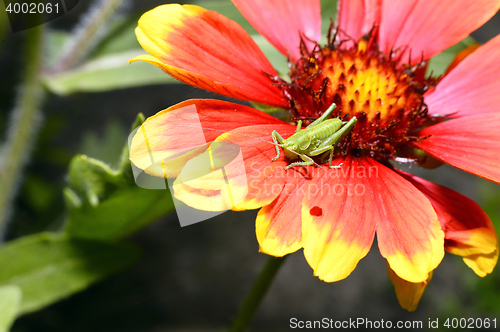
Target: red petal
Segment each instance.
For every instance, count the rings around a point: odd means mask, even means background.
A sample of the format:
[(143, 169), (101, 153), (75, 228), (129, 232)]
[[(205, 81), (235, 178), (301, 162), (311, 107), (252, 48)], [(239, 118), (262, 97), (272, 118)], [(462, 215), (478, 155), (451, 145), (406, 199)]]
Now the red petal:
[(260, 33), (284, 55), (290, 55), (293, 62), (301, 57), (300, 48), (300, 34), (303, 33), (305, 37), (304, 40), (310, 51), (314, 46), (313, 41), (319, 42), (321, 35), (321, 9), (319, 0), (232, 0), (235, 5), (243, 15), (252, 25), (256, 30)]
[(384, 1), (380, 26), (380, 33), (379, 38), (381, 50), (387, 54), (393, 49), (406, 48), (403, 54), (402, 61), (407, 62), (410, 55), (412, 63), (418, 63), (421, 59), (426, 60), (462, 40), (492, 17), (500, 7), (500, 2), (496, 0), (411, 0), (407, 1), (391, 0)]
[[(147, 119), (138, 131), (132, 141), (130, 153), (130, 159), (136, 166), (152, 175), (174, 177), (178, 175), (181, 169), (188, 160), (205, 151), (208, 143), (213, 141), (220, 135), (233, 129), (251, 124), (278, 124), (283, 123), (271, 116), (249, 107), (224, 101), (195, 99), (180, 103), (158, 113), (154, 116)], [(166, 160), (165, 169), (158, 162)]]
[(483, 276), (492, 272), (498, 259), (498, 238), (493, 225), (490, 219), (482, 209), (475, 202), (464, 196), (450, 189), (403, 172), (399, 170), (399, 173), (412, 183), (418, 189), (430, 200), (437, 214), (441, 224), (442, 229), (445, 230), (445, 249), (450, 252), (464, 257), (466, 264), (474, 270), (478, 275)]
[[(369, 251), (374, 239), (376, 224), (371, 192), (358, 194), (356, 190), (364, 189), (368, 181), (367, 176), (358, 172), (359, 160), (355, 158), (346, 158), (340, 169), (316, 169), (312, 176), (313, 177), (303, 204), (302, 215), (303, 222), (302, 227), (304, 254), (308, 262), (313, 269), (316, 276), (325, 281), (332, 282), (344, 279), (353, 271), (358, 263)], [(334, 160), (334, 165), (340, 164), (341, 158)]]
[(429, 273), (428, 279), (422, 282), (416, 283), (412, 283), (405, 280), (396, 275), (389, 266), (387, 263), (388, 274), (391, 281), (395, 289), (396, 294), (401, 307), (410, 312), (415, 311), (426, 288), (432, 277), (432, 272)]
[(338, 23), (341, 30), (355, 41), (356, 41), (369, 32), (376, 25), (380, 24), (382, 5), (382, 0), (340, 0), (339, 5)]
[(428, 273), (437, 267), (444, 255), (444, 234), (440, 226), (436, 213), (427, 198), (410, 183), (395, 172), (371, 159), (365, 158), (360, 160), (359, 166), (368, 169), (375, 169), (379, 172), (374, 176), (369, 177), (366, 182), (367, 193), (372, 196), (370, 200), (377, 223), (377, 236), (379, 248), (382, 256), (386, 258), (392, 270), (401, 278), (411, 282), (422, 282), (428, 278)]
[(419, 132), (418, 135), (423, 137), (431, 134), (432, 136), (412, 144), (422, 149), (437, 158), (453, 166), (495, 182), (500, 183), (500, 132), (498, 129), (500, 126), (500, 114), (489, 114), (485, 115), (468, 116), (447, 121), (427, 128)]
[(500, 106), (500, 78), (498, 74), (500, 71), (500, 36), (497, 36), (486, 44), (480, 47), (461, 62), (447, 75), (443, 79), (431, 93), (425, 95), (425, 101), (428, 106), (431, 113), (435, 113), (443, 115), (452, 114), (456, 112), (458, 116), (467, 115), (474, 115), (499, 112)]
[(172, 76), (184, 82), (206, 90), (245, 100), (251, 100), (271, 105), (283, 107), (289, 105), (278, 88), (271, 85), (271, 81), (265, 73), (272, 75), (278, 75), (267, 59), (246, 31), (233, 21), (213, 11), (208, 11), (198, 6), (188, 5), (168, 4), (156, 8), (142, 15), (137, 28), (136, 33), (139, 43), (150, 55), (139, 56), (129, 61), (141, 60), (154, 64)]
[[(302, 247), (302, 221), (301, 216), (302, 202), (304, 198), (305, 189), (308, 183), (304, 175), (289, 169), (288, 173), (287, 182), (278, 198), (269, 205), (265, 206), (259, 211), (256, 222), (256, 232), (260, 247), (260, 251), (267, 254), (280, 257), (296, 251)], [(313, 168), (309, 168), (311, 172)]]

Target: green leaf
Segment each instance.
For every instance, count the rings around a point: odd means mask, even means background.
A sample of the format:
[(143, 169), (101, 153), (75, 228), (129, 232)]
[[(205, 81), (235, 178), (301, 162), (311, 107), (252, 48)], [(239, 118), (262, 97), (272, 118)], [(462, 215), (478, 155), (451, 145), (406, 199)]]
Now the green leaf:
[(110, 186), (115, 187), (119, 187), (122, 181), (121, 174), (119, 174), (104, 163), (98, 160), (82, 155), (76, 155), (70, 163), (69, 170), (70, 179), (69, 183), (78, 195), (87, 199), (90, 204), (94, 206), (98, 205), (100, 200), (104, 198), (106, 193)]
[(22, 293), (21, 288), (15, 285), (6, 285), (0, 287), (0, 332), (7, 332), (10, 328), (18, 314), (21, 306), (22, 297)]
[(145, 51), (137, 49), (115, 54), (102, 56), (86, 63), (74, 69), (54, 75), (44, 77), (44, 85), (52, 92), (59, 95), (66, 95), (77, 92), (98, 92), (156, 84), (163, 84), (180, 83), (158, 68), (145, 62), (136, 62), (130, 65), (128, 60), (136, 56), (147, 53)]
[(173, 210), (174, 207), (172, 199), (168, 190), (151, 190), (140, 188), (136, 186), (119, 190), (95, 207), (84, 203), (80, 208), (69, 209), (69, 220), (66, 229), (67, 236), (82, 238), (106, 240), (120, 238), (128, 235), (141, 228), (162, 216)]
[(140, 254), (140, 250), (137, 246), (125, 243), (115, 244), (79, 239), (70, 239), (61, 234), (40, 233), (21, 238), (10, 242), (0, 248), (0, 286), (9, 285), (15, 285), (21, 288), (23, 297), (20, 309), (21, 314), (32, 312), (86, 288), (90, 285), (128, 266), (137, 260)]
[[(64, 197), (69, 211), (68, 220), (65, 231), (70, 237), (105, 240), (121, 238), (137, 230), (173, 210), (174, 206), (169, 190), (154, 190), (142, 189), (135, 184), (129, 159), (128, 143), (122, 149), (118, 170), (114, 170), (98, 160), (80, 155), (75, 157), (70, 164), (70, 187), (64, 189)], [(144, 115), (139, 113), (131, 129), (134, 129), (145, 121)]]

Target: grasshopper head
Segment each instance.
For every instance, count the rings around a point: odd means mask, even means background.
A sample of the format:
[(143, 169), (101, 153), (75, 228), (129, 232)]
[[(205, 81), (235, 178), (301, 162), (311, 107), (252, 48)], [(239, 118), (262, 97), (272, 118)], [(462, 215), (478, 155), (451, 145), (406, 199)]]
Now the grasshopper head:
[(293, 141), (288, 141), (290, 142), (286, 142), (283, 147), (285, 156), (289, 159), (296, 159), (300, 157), (296, 154), (301, 152), (297, 151), (299, 150), (299, 147), (297, 143)]

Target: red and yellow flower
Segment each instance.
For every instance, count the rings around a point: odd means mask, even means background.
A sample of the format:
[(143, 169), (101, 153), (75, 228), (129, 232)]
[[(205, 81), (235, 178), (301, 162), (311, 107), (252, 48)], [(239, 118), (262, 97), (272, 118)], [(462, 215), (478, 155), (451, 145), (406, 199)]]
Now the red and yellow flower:
[[(206, 90), (239, 99), (287, 109), (293, 119), (285, 122), (247, 106), (215, 100), (190, 100), (169, 108), (148, 119), (141, 128), (148, 136), (147, 147), (133, 141), (130, 157), (135, 165), (157, 176), (178, 177), (175, 195), (188, 204), (205, 210), (218, 210), (217, 200), (222, 194), (209, 180), (185, 183), (181, 180), (196, 168), (197, 158), (211, 152), (186, 130), (190, 123), (199, 122), (206, 142), (230, 142), (239, 145), (245, 164), (245, 172), (231, 172), (232, 189), (246, 194), (232, 208), (240, 210), (261, 208), (256, 219), (256, 231), (261, 251), (269, 255), (282, 256), (303, 248), (306, 259), (320, 279), (331, 282), (346, 278), (370, 249), (376, 233), (381, 255), (386, 259), (389, 273), (401, 305), (408, 310), (414, 310), (434, 270), (443, 258), (445, 250), (463, 257), (466, 264), (481, 277), (491, 273), (498, 259), (498, 238), (489, 218), (476, 203), (454, 191), (396, 169), (389, 161), (404, 158), (415, 160), (424, 167), (443, 162), (500, 184), (500, 72), (500, 35), (479, 48), (474, 46), (459, 54), (444, 76), (428, 77), (425, 73), (428, 59), (463, 39), (493, 16), (500, 7), (499, 0), (409, 0), (361, 0), (339, 1), (338, 23), (330, 31), (326, 45), (320, 46), (321, 23), (319, 0), (232, 0), (254, 28), (290, 60), (289, 79), (280, 77), (250, 36), (237, 23), (215, 12), (196, 6), (171, 4), (158, 7), (142, 15), (136, 30), (137, 39), (148, 54), (131, 59), (149, 62), (181, 81)], [(334, 116), (347, 120), (355, 115), (358, 121), (353, 130), (339, 144), (333, 165), (343, 164), (340, 169), (312, 166), (283, 170), (290, 162), (283, 155), (274, 163), (275, 147), (268, 142), (274, 129), (286, 138), (295, 132), (294, 122), (302, 120), (306, 125), (321, 115), (334, 102), (337, 106)], [(151, 167), (151, 155), (164, 162)]]

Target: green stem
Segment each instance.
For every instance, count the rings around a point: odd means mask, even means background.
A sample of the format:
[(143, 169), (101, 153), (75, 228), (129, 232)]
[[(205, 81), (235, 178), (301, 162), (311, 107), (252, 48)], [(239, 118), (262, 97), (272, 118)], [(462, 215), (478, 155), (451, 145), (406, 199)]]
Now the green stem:
[(265, 295), (280, 267), (286, 258), (288, 256), (280, 257), (276, 257), (270, 256), (266, 264), (256, 280), (237, 314), (229, 331), (230, 332), (239, 332), (244, 330), (251, 320), (253, 315), (261, 301)]
[(10, 214), (10, 206), (17, 190), (17, 185), (22, 171), (28, 159), (30, 153), (32, 141), (38, 130), (41, 116), (40, 106), (43, 98), (44, 92), (40, 79), (40, 74), (42, 69), (43, 49), (43, 26), (37, 26), (37, 27), (26, 30), (26, 68), (20, 93), (18, 98), (17, 105), (12, 112), (10, 118), (6, 141), (4, 145), (0, 162), (0, 242), (4, 238), (5, 226)]
[(85, 57), (102, 35), (101, 31), (106, 24), (110, 21), (110, 18), (125, 0), (101, 0), (99, 4), (97, 4), (91, 8), (84, 18), (84, 24), (82, 25), (73, 33), (64, 53), (56, 65), (51, 72), (52, 74), (64, 71), (73, 67), (81, 60)]

